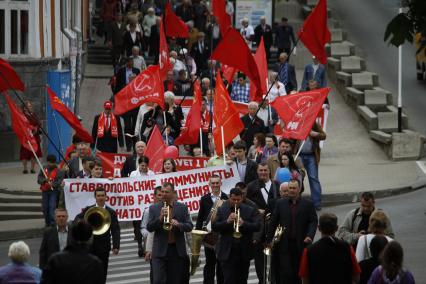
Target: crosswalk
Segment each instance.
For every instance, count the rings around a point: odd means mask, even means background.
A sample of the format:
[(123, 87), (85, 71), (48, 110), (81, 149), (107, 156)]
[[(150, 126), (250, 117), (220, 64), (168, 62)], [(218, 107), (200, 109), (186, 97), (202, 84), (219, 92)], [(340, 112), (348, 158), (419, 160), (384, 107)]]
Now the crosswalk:
[[(121, 229), (121, 239), (120, 252), (117, 256), (110, 255), (107, 282), (109, 284), (120, 284), (143, 283), (149, 283), (150, 279), (150, 265), (143, 258), (139, 258), (137, 254), (137, 244), (134, 239), (133, 229)], [(204, 250), (202, 249), (200, 257), (201, 263), (195, 274), (191, 277), (190, 282), (191, 284), (202, 283), (203, 281), (202, 269), (205, 262)], [(248, 284), (254, 284), (258, 282), (253, 261), (251, 262)]]

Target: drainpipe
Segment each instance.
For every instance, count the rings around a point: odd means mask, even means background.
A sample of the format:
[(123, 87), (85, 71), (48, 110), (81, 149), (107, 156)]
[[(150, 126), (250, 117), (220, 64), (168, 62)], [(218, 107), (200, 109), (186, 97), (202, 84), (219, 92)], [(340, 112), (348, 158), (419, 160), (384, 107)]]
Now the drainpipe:
[[(76, 36), (72, 30), (68, 27), (67, 20), (67, 9), (68, 5), (67, 0), (61, 0), (60, 4), (61, 14), (61, 22), (60, 20), (61, 28), (61, 32), (66, 36), (69, 41), (69, 57), (70, 67), (71, 81), (70, 79), (71, 84), (70, 93), (71, 101), (75, 109), (76, 87), (76, 68), (77, 46), (77, 40)], [(71, 1), (71, 6), (74, 6), (74, 1)]]
[(81, 4), (81, 0), (77, 1), (78, 0), (72, 0), (72, 21), (71, 26), (76, 36), (76, 68), (75, 89), (75, 93), (74, 112), (77, 116), (79, 112), (79, 103), (81, 86), (82, 78), (82, 52), (83, 44), (82, 33), (78, 19), (77, 15), (79, 15), (81, 10), (79, 3)]

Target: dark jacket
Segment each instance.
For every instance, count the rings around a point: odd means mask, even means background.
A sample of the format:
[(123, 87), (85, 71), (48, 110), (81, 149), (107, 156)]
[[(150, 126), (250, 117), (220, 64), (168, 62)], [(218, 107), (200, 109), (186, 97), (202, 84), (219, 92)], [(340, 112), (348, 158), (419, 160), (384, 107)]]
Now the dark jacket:
[(152, 27), (151, 25), (151, 31), (149, 39), (149, 55), (154, 57), (154, 64), (158, 63), (159, 58), (159, 42), (160, 38), (159, 29), (157, 25), (153, 25)]
[[(116, 86), (114, 92), (115, 95), (117, 93), (127, 85), (126, 80), (126, 67), (123, 67), (119, 69), (116, 75)], [(132, 68), (132, 73), (136, 74), (137, 76), (140, 72), (140, 70), (136, 68)]]
[(265, 30), (263, 30), (261, 25), (260, 24), (256, 26), (254, 30), (254, 41), (257, 46), (259, 46), (261, 39), (262, 35), (264, 40), (265, 49), (269, 49), (272, 45), (273, 44), (272, 29), (270, 25), (266, 24), (266, 26)]
[[(200, 202), (200, 208), (197, 217), (196, 224), (195, 228), (199, 230), (203, 228), (204, 223), (208, 221), (207, 219), (213, 206), (213, 202), (211, 198), (211, 193), (208, 193), (201, 197)], [(228, 198), (228, 197), (225, 193), (221, 192), (221, 194), (220, 199), (225, 200), (229, 199)]]
[(128, 31), (124, 34), (123, 41), (123, 45), (125, 53), (126, 56), (129, 57), (132, 55), (132, 50), (133, 46), (137, 46), (141, 49), (139, 50), (144, 50), (144, 48), (142, 45), (142, 36), (140, 32), (136, 32), (136, 37), (134, 42), (133, 39), (132, 39), (130, 31)]
[(290, 49), (291, 47), (291, 43), (295, 44), (295, 38), (294, 34), (293, 29), (290, 25), (285, 26), (281, 25), (276, 28), (275, 33), (276, 37), (275, 38), (275, 45), (277, 48), (284, 49)]
[[(54, 190), (58, 190), (61, 188), (61, 184), (65, 176), (64, 172), (58, 168), (57, 171), (57, 173), (51, 185)], [(47, 182), (47, 180), (42, 170), (40, 170), (37, 178), (37, 182), (40, 186), (41, 185), (46, 182)], [(49, 169), (48, 171), (49, 175), (51, 172)], [(47, 168), (45, 166), (43, 170)]]
[[(245, 184), (248, 184), (254, 180), (257, 179), (257, 163), (249, 159), (247, 159), (246, 169), (245, 174), (244, 180), (243, 180)], [(238, 168), (238, 161), (235, 157), (234, 160)]]
[(118, 149), (117, 141), (120, 147), (124, 146), (123, 145), (123, 138), (121, 125), (119, 117), (116, 116), (117, 121), (117, 125), (118, 137), (112, 137), (111, 132), (111, 130), (107, 131), (105, 131), (104, 136), (101, 138), (97, 138), (97, 134), (99, 117), (101, 115), (96, 115), (94, 119), (94, 121), (92, 129), (92, 135), (94, 143), (92, 143), (91, 147), (94, 148), (96, 143), (96, 149), (103, 152), (116, 153), (117, 153)]
[[(326, 134), (319, 123), (315, 122), (312, 128), (312, 130), (317, 132), (320, 133), (319, 137), (315, 138), (311, 138), (312, 140), (313, 149), (315, 157), (315, 160), (317, 164), (318, 165), (320, 161), (321, 151), (320, 145), (320, 141), (325, 140), (326, 138)], [(299, 149), (299, 148), (301, 145), (301, 140), (297, 141), (295, 149), (295, 152), (296, 154)]]
[(253, 141), (254, 135), (258, 133), (262, 133), (266, 134), (268, 130), (268, 129), (265, 125), (262, 119), (261, 119), (257, 116), (256, 116), (252, 125), (250, 115), (248, 114), (245, 115), (240, 118), (244, 125), (244, 129), (243, 130), (240, 134), (241, 139), (245, 141), (247, 149), (248, 149), (253, 145)]
[(131, 172), (136, 170), (137, 169), (136, 165), (139, 158), (140, 157), (136, 154), (134, 154), (134, 155), (126, 157), (126, 160), (121, 171), (121, 177), (129, 177), (129, 176)]
[[(91, 248), (91, 252), (96, 253), (96, 255), (102, 254), (111, 251), (111, 237), (112, 239), (112, 249), (120, 249), (120, 228), (115, 210), (108, 206), (105, 207), (109, 213), (111, 217), (111, 225), (108, 231), (101, 235), (93, 235), (93, 242)], [(76, 219), (83, 219), (85, 214), (87, 210), (95, 206), (95, 205), (86, 207), (79, 215), (77, 215)]]
[(107, 37), (108, 41), (111, 41), (114, 47), (123, 46), (123, 42), (124, 34), (126, 31), (126, 26), (123, 22), (119, 28), (117, 22), (115, 22), (110, 24), (109, 24), (107, 28)]
[(278, 63), (275, 66), (275, 72), (277, 72), (279, 76), (278, 79), (280, 82), (284, 84), (286, 89), (287, 94), (294, 90), (297, 90), (297, 82), (294, 65), (288, 64), (287, 83), (285, 84), (284, 83), (281, 79), (280, 72), (283, 67), (282, 68), (282, 64)]
[[(234, 241), (233, 234), (234, 231), (233, 224), (226, 221), (230, 214), (234, 212), (234, 207), (231, 207), (229, 201), (219, 208), (215, 222), (212, 225), (212, 229), (220, 234), (219, 240), (216, 246), (216, 253), (218, 261), (224, 261), (228, 260), (230, 255), (232, 246)], [(260, 219), (258, 218), (258, 214), (254, 208), (248, 205), (242, 203), (240, 206), (240, 217), (244, 222), (240, 227), (240, 231), (242, 236), (239, 240), (240, 247), (248, 249), (241, 250), (241, 259), (244, 261), (248, 261), (251, 259), (253, 248), (252, 242), (253, 234), (261, 229)]]
[[(299, 253), (301, 254), (305, 246), (304, 241), (305, 237), (309, 237), (313, 240), (315, 235), (318, 223), (316, 211), (311, 201), (303, 198), (299, 198), (296, 211), (295, 234), (295, 239)], [(289, 251), (288, 244), (291, 231), (292, 217), (289, 199), (285, 198), (286, 199), (279, 199), (276, 203), (274, 212), (272, 215), (267, 236), (267, 242), (270, 243), (274, 235), (276, 228), (279, 224), (286, 230), (279, 243), (279, 249), (280, 253), (287, 254)]]
[(197, 73), (199, 73), (204, 70), (208, 68), (208, 66), (207, 62), (210, 56), (211, 51), (209, 42), (205, 41), (203, 42), (203, 46), (204, 46), (202, 51), (200, 50), (199, 41), (196, 41), (192, 46), (191, 55), (193, 58), (196, 64), (197, 68)]
[(247, 187), (247, 196), (251, 201), (255, 202), (258, 207), (263, 210), (267, 210), (268, 208), (268, 204), (269, 200), (278, 198), (279, 196), (279, 189), (280, 185), (277, 181), (271, 180), (271, 186), (268, 195), (268, 202), (265, 202), (261, 191), (264, 186), (264, 183), (258, 179), (256, 179), (248, 184)]
[[(143, 122), (139, 133), (144, 133), (147, 127), (148, 128), (153, 127), (157, 122), (157, 117), (160, 116), (160, 120), (163, 121), (163, 114), (159, 114), (161, 113), (156, 109), (152, 109), (145, 113), (143, 118)], [(173, 118), (173, 117), (170, 113), (166, 112), (166, 124), (171, 127), (172, 131), (176, 132), (180, 132), (179, 126)], [(152, 129), (149, 134), (147, 138), (146, 136), (146, 141), (148, 141), (151, 133), (152, 133)], [(164, 127), (164, 123), (158, 127), (161, 129)]]
[[(152, 252), (152, 258), (164, 257), (167, 255), (169, 232), (163, 229), (163, 224), (159, 217), (161, 210), (163, 206), (163, 203), (159, 203), (149, 206), (149, 218), (147, 226), (147, 230), (150, 232), (155, 232), (154, 236)], [(171, 219), (176, 219), (179, 223), (179, 228), (173, 227), (171, 231), (174, 235), (176, 246), (177, 252), (180, 257), (186, 257), (187, 255), (185, 239), (184, 233), (192, 231), (193, 225), (189, 215), (188, 208), (185, 204), (177, 202), (173, 202), (173, 206)]]
[(48, 262), (43, 271), (42, 275), (41, 284), (55, 284), (59, 283), (64, 284), (73, 284), (77, 283), (82, 284), (100, 284), (104, 283), (104, 273), (103, 266), (99, 258), (89, 253), (87, 248), (75, 245), (65, 247), (65, 251), (56, 253), (49, 258)]
[[(59, 242), (57, 226), (50, 226), (52, 227), (47, 227), (44, 232), (41, 244), (39, 251), (39, 265), (40, 269), (44, 268), (48, 261), (49, 257), (55, 253), (60, 251), (60, 246)], [(72, 243), (71, 238), (70, 230), (68, 228), (67, 246)]]

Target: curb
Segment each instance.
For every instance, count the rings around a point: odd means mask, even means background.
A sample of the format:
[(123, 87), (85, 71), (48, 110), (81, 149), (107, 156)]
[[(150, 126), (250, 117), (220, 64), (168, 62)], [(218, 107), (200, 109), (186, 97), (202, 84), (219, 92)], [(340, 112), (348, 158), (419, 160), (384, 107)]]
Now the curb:
[[(378, 190), (367, 190), (356, 192), (342, 193), (330, 194), (326, 194), (322, 196), (322, 203), (324, 208), (333, 206), (346, 204), (358, 202), (361, 194), (365, 191), (369, 191), (373, 193), (377, 199), (393, 196), (395, 196), (415, 191), (426, 187), (426, 178), (424, 178), (408, 186), (405, 186), (388, 189)], [(31, 228), (29, 229), (18, 230), (14, 231), (0, 232), (0, 241), (4, 241), (20, 239), (34, 238), (41, 237), (43, 234), (44, 228)], [(121, 222), (121, 228), (131, 228), (132, 226), (130, 221), (128, 222)]]

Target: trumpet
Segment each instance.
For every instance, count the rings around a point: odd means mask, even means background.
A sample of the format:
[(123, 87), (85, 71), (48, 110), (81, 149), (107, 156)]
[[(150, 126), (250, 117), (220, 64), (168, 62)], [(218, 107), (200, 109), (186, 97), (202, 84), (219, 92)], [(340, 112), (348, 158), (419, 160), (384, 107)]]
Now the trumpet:
[(263, 250), (264, 254), (268, 256), (272, 254), (272, 251), (275, 245), (281, 240), (283, 232), (284, 232), (285, 228), (280, 225), (278, 225), (275, 231), (274, 236), (272, 240), (272, 243), (270, 248), (268, 247)]
[(234, 219), (234, 225), (233, 223), (234, 228), (233, 237), (238, 239), (241, 238), (242, 235), (240, 231), (240, 227), (239, 222), (240, 224), (240, 209), (235, 206), (234, 212), (236, 215), (236, 219)]
[(167, 213), (164, 215), (163, 220), (163, 229), (167, 231), (170, 231), (172, 227), (171, 225), (170, 218), (170, 208), (167, 204), (167, 202), (164, 202), (163, 209), (165, 208), (167, 209)]

